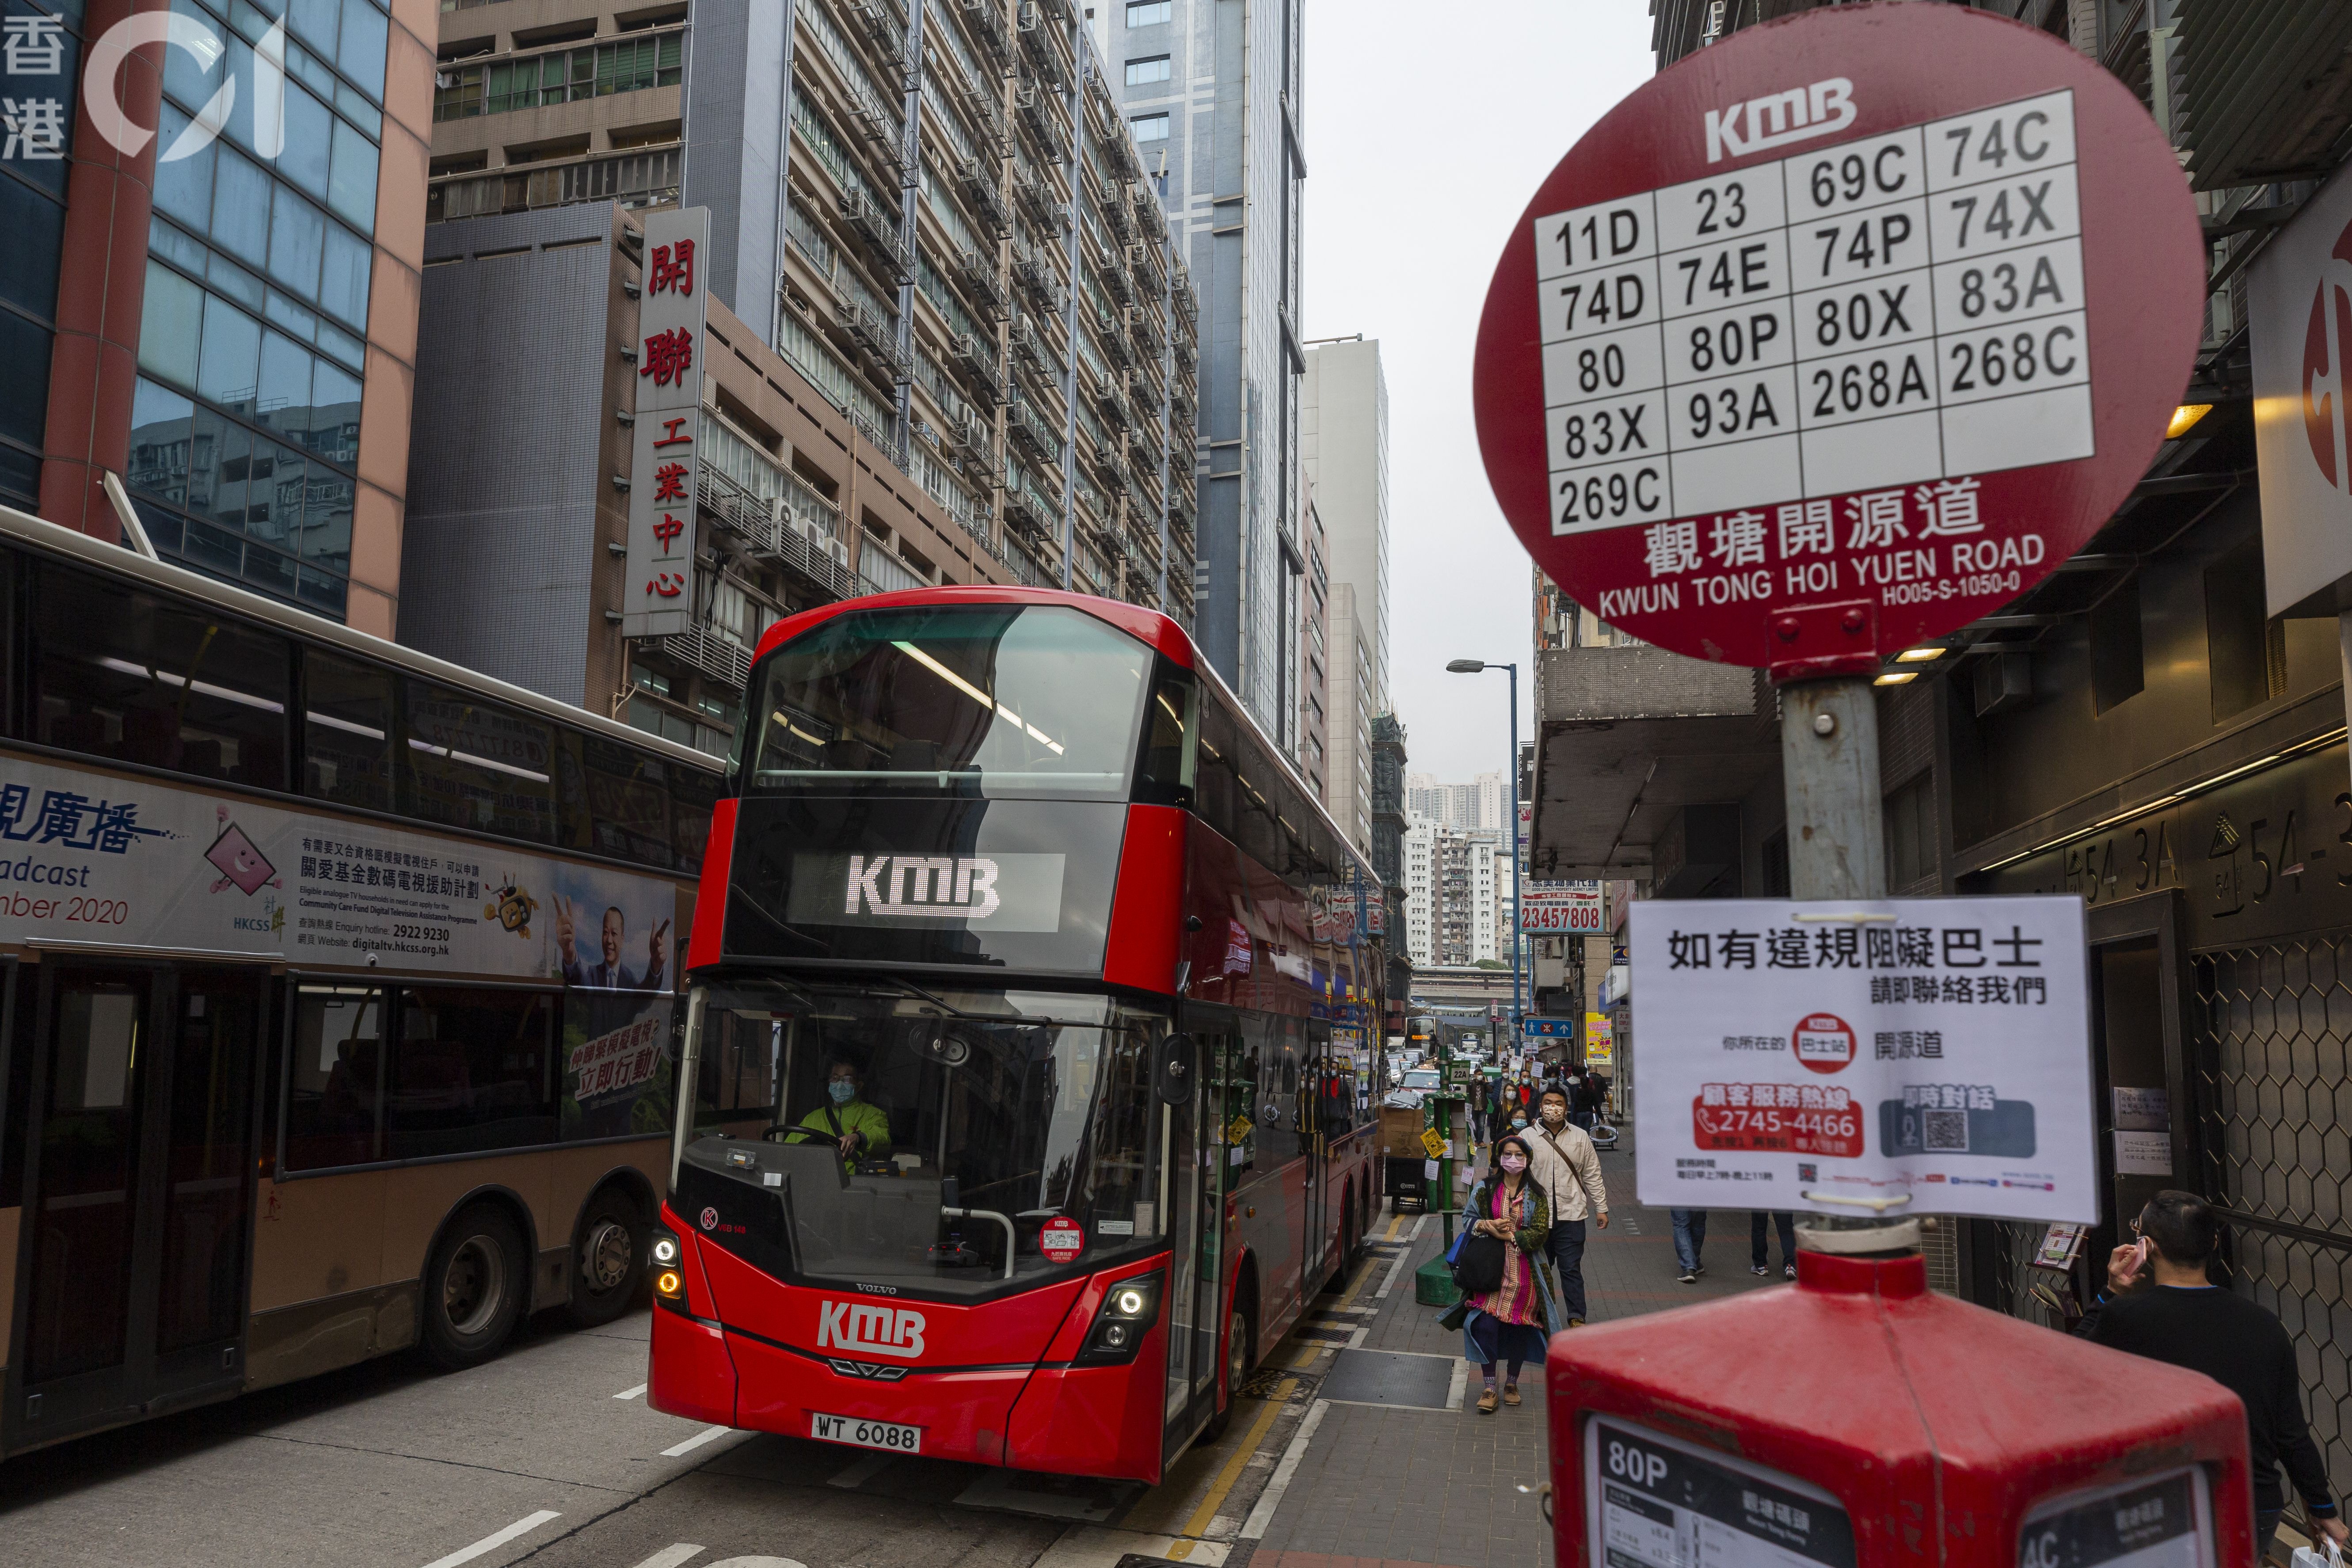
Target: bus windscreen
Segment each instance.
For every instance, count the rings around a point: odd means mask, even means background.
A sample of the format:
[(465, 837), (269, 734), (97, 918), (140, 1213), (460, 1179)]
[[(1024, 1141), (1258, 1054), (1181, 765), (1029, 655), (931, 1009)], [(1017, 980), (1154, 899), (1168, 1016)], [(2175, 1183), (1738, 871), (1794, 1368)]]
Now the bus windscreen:
[(1001, 1289), (1007, 1279), (1031, 1283), (1150, 1242), (1157, 1235), (1158, 1129), (1150, 1079), (1151, 1049), (1165, 1031), (1165, 1016), (1107, 996), (1004, 991), (912, 992), (901, 987), (807, 987), (753, 982), (707, 989), (694, 1066), (694, 1121), (704, 1131), (755, 1118), (767, 1123), (754, 1163), (727, 1154), (745, 1142), (706, 1136), (689, 1148), (681, 1174), (682, 1189), (705, 1171), (781, 1173), (789, 1256), (772, 1260), (803, 1277), (892, 1283), (957, 1294)]
[(761, 664), (748, 720), (742, 793), (904, 794), (1107, 800), (1126, 798), (1152, 654), (1142, 644), (1079, 610), (1040, 605), (964, 605), (879, 609), (842, 614), (781, 647)]

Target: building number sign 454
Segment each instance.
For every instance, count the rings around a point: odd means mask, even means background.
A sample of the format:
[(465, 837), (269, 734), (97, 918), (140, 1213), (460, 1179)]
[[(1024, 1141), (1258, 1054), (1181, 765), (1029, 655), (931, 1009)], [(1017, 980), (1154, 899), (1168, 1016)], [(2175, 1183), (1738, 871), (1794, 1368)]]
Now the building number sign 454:
[(1535, 220), (1555, 534), (2089, 457), (2093, 445), (2072, 92), (2061, 91)]

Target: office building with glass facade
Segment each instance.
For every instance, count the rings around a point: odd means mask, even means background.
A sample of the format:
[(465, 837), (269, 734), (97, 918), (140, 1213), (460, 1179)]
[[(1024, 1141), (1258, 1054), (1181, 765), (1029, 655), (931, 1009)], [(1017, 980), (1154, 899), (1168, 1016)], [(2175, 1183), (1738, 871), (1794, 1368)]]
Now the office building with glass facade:
[[(120, 528), (100, 488), (106, 472), (122, 479), (154, 549), (166, 559), (387, 637), (396, 623), (431, 85), (430, 5), (405, 0), (174, 0), (197, 46), (162, 48), (160, 81), (139, 56), (110, 85), (116, 103), (77, 104), (56, 160), (31, 160), (15, 136), (0, 163), (0, 189), (30, 237), (0, 279), (0, 333), (47, 338), (46, 384), (17, 377), (0, 397), (0, 492), (57, 521), (110, 536)], [(49, 19), (66, 42), (58, 90), (76, 91), (79, 57), (132, 9), (128, 0), (95, 1)], [(47, 293), (34, 287), (44, 256), (58, 262)], [(47, 10), (7, 0), (11, 17)], [(119, 110), (133, 129), (100, 132)], [(30, 19), (9, 35), (48, 30)]]

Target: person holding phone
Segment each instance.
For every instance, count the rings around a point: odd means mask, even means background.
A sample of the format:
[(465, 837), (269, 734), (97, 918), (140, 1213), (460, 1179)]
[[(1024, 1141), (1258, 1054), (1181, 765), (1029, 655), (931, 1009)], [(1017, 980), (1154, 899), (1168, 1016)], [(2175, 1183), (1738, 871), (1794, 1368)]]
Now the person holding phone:
[(2285, 1505), (2278, 1468), (2284, 1464), (2317, 1532), (2341, 1548), (2350, 1535), (2330, 1494), (2326, 1465), (2305, 1421), (2294, 1347), (2280, 1321), (2264, 1307), (2210, 1282), (2207, 1271), (2220, 1242), (2220, 1219), (2203, 1200), (2185, 1191), (2165, 1190), (2152, 1198), (2131, 1226), (2137, 1239), (2114, 1249), (2107, 1265), (2107, 1288), (2075, 1331), (2095, 1342), (2204, 1373), (2239, 1395), (2247, 1414), (2255, 1502), (2257, 1555), (2265, 1555)]

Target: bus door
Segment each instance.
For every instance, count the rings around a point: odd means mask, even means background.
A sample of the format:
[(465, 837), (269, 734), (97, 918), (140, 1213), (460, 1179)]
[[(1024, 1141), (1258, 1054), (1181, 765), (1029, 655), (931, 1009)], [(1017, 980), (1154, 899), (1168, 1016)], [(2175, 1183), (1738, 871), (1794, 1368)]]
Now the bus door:
[(1328, 1075), (1332, 1070), (1329, 1026), (1325, 1020), (1310, 1019), (1306, 1022), (1305, 1064), (1302, 1071), (1296, 1116), (1309, 1153), (1305, 1188), (1304, 1265), (1303, 1295), (1310, 1300), (1328, 1276), (1330, 1214), (1335, 1195), (1331, 1193), (1330, 1142), (1333, 1129), (1327, 1117)]
[(256, 1111), (268, 984), (267, 970), (94, 963), (62, 955), (24, 970), (17, 1005), (34, 1009), (19, 1040), (31, 1050), (25, 1107), (7, 1110), (26, 1123), (25, 1211), (5, 1436), (7, 1448), (46, 1442), (90, 1426), (234, 1393), (242, 1384)]
[(1181, 1023), (1195, 1038), (1192, 1099), (1169, 1110), (1167, 1133), (1162, 1142), (1171, 1260), (1165, 1457), (1171, 1459), (1214, 1411), (1223, 1281), (1223, 1195), (1228, 1185), (1222, 1111), (1223, 1067), (1233, 1049), (1234, 1019), (1230, 1010), (1186, 1005)]

